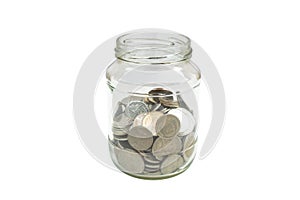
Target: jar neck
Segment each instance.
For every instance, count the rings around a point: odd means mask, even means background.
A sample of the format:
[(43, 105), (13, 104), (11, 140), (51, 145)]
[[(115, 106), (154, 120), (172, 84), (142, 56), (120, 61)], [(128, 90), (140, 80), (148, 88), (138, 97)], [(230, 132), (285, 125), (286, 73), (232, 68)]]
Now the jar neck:
[(141, 64), (167, 64), (179, 62), (191, 59), (192, 51), (190, 43), (190, 39), (186, 36), (175, 33), (144, 32), (139, 32), (126, 34), (119, 37), (116, 42), (115, 55), (118, 59), (130, 62)]

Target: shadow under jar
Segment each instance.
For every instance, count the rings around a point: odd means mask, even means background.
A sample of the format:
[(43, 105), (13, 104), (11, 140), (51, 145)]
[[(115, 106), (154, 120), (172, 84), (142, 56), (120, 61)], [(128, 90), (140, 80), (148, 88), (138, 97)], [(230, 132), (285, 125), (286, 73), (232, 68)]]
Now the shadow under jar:
[(109, 135), (109, 144), (111, 157), (115, 165), (123, 172), (134, 177), (146, 179), (162, 179), (177, 175), (185, 171), (193, 161), (195, 155), (197, 139), (196, 131), (198, 119), (198, 107), (197, 96), (201, 75), (197, 67), (191, 62), (192, 50), (190, 44), (190, 39), (185, 36), (176, 33), (168, 32), (143, 31), (126, 34), (119, 37), (116, 42), (115, 55), (117, 59), (107, 68), (106, 73), (107, 82), (110, 89), (112, 111), (111, 112), (111, 131)]

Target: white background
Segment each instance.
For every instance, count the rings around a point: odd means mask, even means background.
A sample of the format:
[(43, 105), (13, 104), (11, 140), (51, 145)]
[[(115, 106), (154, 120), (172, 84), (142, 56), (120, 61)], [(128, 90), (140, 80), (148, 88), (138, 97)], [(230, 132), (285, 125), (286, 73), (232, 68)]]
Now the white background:
[[(0, 174), (0, 199), (105, 199), (203, 199), (207, 200), (232, 199), (299, 199), (300, 172), (300, 130), (299, 126), (300, 110), (299, 80), (300, 57), (300, 15), (298, 1), (285, 0), (279, 1), (254, 0), (250, 1), (233, 0), (221, 1), (170, 1), (164, 0), (140, 1), (51, 1), (1, 1), (0, 6)], [(170, 29), (187, 35), (203, 47), (213, 60), (216, 65), (224, 83), (227, 101), (227, 115), (222, 137), (213, 152), (203, 161), (196, 160), (187, 172), (174, 178), (160, 181), (147, 181), (132, 178), (106, 168), (94, 160), (82, 146), (76, 132), (72, 114), (72, 95), (76, 78), (82, 64), (86, 58), (97, 46), (110, 37), (129, 30), (148, 27)]]

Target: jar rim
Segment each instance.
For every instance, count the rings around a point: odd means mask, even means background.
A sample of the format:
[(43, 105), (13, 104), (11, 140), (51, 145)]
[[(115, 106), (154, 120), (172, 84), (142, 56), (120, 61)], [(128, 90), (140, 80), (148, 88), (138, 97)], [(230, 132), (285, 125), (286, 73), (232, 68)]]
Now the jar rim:
[(171, 63), (178, 62), (190, 59), (192, 54), (191, 41), (187, 36), (180, 34), (172, 32), (168, 32), (148, 30), (144, 30), (142, 31), (131, 32), (120, 36), (117, 38), (116, 43), (115, 52), (115, 56), (119, 59), (130, 62), (144, 64), (142, 63), (151, 64), (167, 64)]

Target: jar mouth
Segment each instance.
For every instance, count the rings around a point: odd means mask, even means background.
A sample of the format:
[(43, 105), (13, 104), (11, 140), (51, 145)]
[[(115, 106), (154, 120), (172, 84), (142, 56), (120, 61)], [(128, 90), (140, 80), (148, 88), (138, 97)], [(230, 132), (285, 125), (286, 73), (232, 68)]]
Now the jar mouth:
[(125, 61), (137, 63), (154, 64), (165, 64), (183, 61), (189, 59), (192, 53), (191, 43), (189, 38), (183, 35), (171, 32), (144, 31), (140, 32), (136, 32), (125, 34), (117, 38), (116, 42), (115, 55), (117, 58)]

